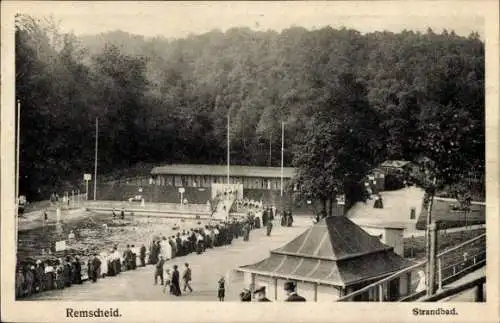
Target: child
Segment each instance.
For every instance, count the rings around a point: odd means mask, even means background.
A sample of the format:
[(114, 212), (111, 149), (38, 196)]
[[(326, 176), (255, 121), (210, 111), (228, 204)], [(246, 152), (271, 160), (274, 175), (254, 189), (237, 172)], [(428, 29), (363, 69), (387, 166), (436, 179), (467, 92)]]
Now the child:
[(163, 293), (166, 293), (167, 287), (169, 291), (169, 294), (172, 294), (171, 281), (171, 274), (170, 269), (167, 268), (166, 271), (166, 279), (163, 290)]
[(224, 277), (221, 277), (218, 282), (218, 295), (219, 301), (223, 302), (224, 301), (225, 293), (225, 281)]

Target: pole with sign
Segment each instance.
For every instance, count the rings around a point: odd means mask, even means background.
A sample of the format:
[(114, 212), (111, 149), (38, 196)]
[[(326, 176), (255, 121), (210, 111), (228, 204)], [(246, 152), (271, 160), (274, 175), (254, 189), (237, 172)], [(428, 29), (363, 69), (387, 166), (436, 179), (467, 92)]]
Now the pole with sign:
[(181, 205), (183, 205), (183, 194), (185, 193), (185, 189), (182, 187), (180, 187), (179, 190), (178, 190), (181, 196), (180, 201), (181, 201)]
[(84, 180), (86, 183), (86, 200), (88, 200), (88, 189), (89, 181), (91, 181), (92, 177), (92, 175), (88, 173), (84, 174)]

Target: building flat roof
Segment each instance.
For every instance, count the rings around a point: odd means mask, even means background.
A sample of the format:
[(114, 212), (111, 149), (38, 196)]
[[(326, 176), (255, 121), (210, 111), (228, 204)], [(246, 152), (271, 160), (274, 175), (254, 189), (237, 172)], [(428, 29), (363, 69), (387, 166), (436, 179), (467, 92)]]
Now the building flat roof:
[[(151, 172), (152, 175), (188, 175), (211, 176), (227, 176), (227, 165), (213, 165), (191, 164), (171, 164), (162, 166), (154, 167)], [(249, 177), (272, 178), (281, 178), (281, 167), (242, 166), (237, 165), (230, 165), (229, 173), (231, 177)], [(296, 173), (296, 168), (290, 167), (283, 167), (283, 178), (293, 178)]]

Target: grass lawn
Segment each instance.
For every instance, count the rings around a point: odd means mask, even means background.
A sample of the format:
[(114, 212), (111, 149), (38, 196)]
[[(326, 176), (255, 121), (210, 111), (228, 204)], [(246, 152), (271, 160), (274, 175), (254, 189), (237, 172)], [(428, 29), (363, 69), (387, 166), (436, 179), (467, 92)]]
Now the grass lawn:
[[(453, 211), (450, 206), (453, 204), (458, 204), (458, 202), (450, 202), (438, 200), (434, 200), (432, 214), (432, 219), (441, 221), (441, 228), (449, 228), (465, 226), (465, 217), (463, 211)], [(480, 224), (485, 224), (485, 217), (486, 209), (484, 205), (479, 205), (473, 204), (471, 207), (471, 211), (467, 218), (467, 225)], [(427, 208), (422, 208), (416, 226), (417, 230), (425, 230), (427, 213)]]
[[(440, 252), (453, 247), (461, 243), (474, 238), (486, 232), (486, 229), (475, 229), (475, 230), (456, 232), (448, 233), (440, 232), (438, 236), (438, 252)], [(425, 236), (420, 236), (418, 237), (412, 237), (404, 239), (404, 257), (414, 258), (419, 259), (425, 258)]]

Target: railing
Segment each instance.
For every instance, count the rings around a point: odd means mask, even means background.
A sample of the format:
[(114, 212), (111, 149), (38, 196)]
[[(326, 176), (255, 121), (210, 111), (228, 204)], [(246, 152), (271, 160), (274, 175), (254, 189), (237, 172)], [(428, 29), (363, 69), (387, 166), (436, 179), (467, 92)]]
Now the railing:
[(425, 302), (433, 302), (442, 300), (446, 301), (445, 299), (450, 297), (467, 291), (475, 288), (474, 302), (485, 302), (484, 291), (484, 286), (486, 282), (486, 276), (481, 277), (476, 279), (458, 286), (443, 290), (431, 296), (420, 299), (420, 301)]
[[(424, 296), (427, 288), (425, 284), (425, 270), (427, 261), (423, 261), (392, 274), (385, 278), (353, 292), (337, 300), (340, 301), (375, 301), (379, 302), (388, 301), (411, 301), (420, 298)], [(436, 277), (437, 277), (438, 290), (442, 290), (443, 285), (451, 282), (472, 271), (485, 265), (486, 261), (486, 233), (477, 237), (444, 251), (437, 255)]]
[[(345, 296), (338, 299), (339, 302), (348, 301), (376, 301), (380, 302), (389, 300), (393, 301), (390, 296), (389, 289), (390, 284), (394, 282), (398, 282), (398, 298), (411, 295), (421, 291), (421, 284), (419, 284), (422, 278), (422, 274), (418, 274), (424, 271), (426, 266), (426, 261), (424, 261), (413, 265), (397, 272), (385, 278), (367, 286)], [(406, 286), (406, 291), (402, 291), (399, 285), (401, 277), (405, 277)]]
[(210, 214), (207, 205), (199, 204), (188, 204), (182, 205), (179, 203), (145, 203), (144, 205), (140, 202), (109, 201), (82, 201), (82, 207), (93, 209), (110, 209), (110, 210), (114, 208), (119, 209), (123, 208), (128, 209), (134, 208), (143, 211), (157, 211), (172, 212), (187, 213), (191, 212), (204, 213)]

